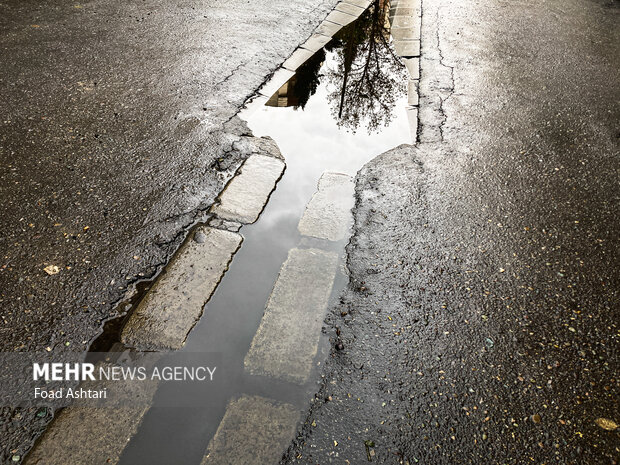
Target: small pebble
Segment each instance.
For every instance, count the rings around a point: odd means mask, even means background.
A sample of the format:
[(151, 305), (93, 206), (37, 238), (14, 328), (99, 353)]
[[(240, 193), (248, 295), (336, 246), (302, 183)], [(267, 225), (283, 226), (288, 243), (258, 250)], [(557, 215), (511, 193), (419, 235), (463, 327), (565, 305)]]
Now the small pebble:
[(200, 244), (204, 243), (206, 240), (206, 235), (203, 231), (199, 231), (194, 234), (194, 241)]

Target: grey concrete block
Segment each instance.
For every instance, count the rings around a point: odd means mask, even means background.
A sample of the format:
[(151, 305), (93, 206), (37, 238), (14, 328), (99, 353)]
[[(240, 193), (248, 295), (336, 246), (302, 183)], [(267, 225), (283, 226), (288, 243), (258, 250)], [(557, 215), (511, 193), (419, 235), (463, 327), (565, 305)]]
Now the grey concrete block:
[(279, 68), (272, 76), (270, 80), (259, 90), (259, 93), (269, 98), (276, 92), (295, 74), (293, 71), (283, 68)]
[(359, 7), (366, 9), (372, 2), (372, 0), (344, 0), (344, 1), (340, 3), (346, 3), (358, 6)]
[(418, 107), (411, 106), (406, 109), (412, 141), (413, 144), (415, 144), (417, 139), (418, 123)]
[(285, 168), (285, 162), (269, 156), (259, 155), (252, 155), (245, 161), (240, 170), (230, 182), (220, 196), (220, 202), (212, 207), (211, 212), (224, 219), (236, 221), (245, 224), (249, 224), (255, 222), (262, 211)]
[(330, 21), (325, 20), (318, 27), (315, 32), (322, 35), (333, 37), (343, 26)]
[(411, 79), (420, 79), (420, 58), (404, 58), (403, 61), (409, 73)]
[(414, 27), (419, 26), (419, 22), (420, 22), (419, 18), (413, 16), (407, 15), (408, 16), (401, 15), (397, 15), (399, 16), (394, 15), (394, 17), (391, 23), (391, 29), (399, 28), (403, 28)]
[(399, 9), (399, 8), (404, 9), (414, 9), (418, 10), (421, 9), (421, 0), (398, 0), (396, 3), (396, 8)]
[(214, 291), (242, 241), (242, 237), (236, 233), (202, 226), (196, 229), (193, 238), (184, 243), (152, 287), (144, 297), (125, 325), (121, 334), (121, 343), (136, 348), (155, 350), (178, 349), (182, 346), (188, 334), (200, 317), (204, 306)]
[(299, 231), (302, 235), (325, 239), (332, 241), (338, 241), (346, 238), (352, 219), (351, 209), (354, 205), (354, 182), (350, 176), (344, 174), (325, 172), (318, 182), (318, 189), (308, 204), (298, 226)]
[(326, 20), (340, 25), (345, 26), (349, 24), (357, 19), (357, 17), (340, 11), (334, 10), (326, 17)]
[(366, 7), (362, 7), (343, 2), (341, 2), (336, 6), (335, 10), (343, 12), (349, 14), (353, 16), (358, 17), (362, 14)]
[(391, 21), (393, 21), (396, 17), (400, 16), (411, 17), (416, 17), (420, 18), (421, 16), (421, 9), (413, 8), (403, 8), (397, 7), (396, 9), (392, 10), (391, 17)]
[(412, 39), (420, 40), (420, 29), (412, 27), (406, 28), (391, 28), (391, 34), (394, 40), (414, 40)]
[(315, 249), (292, 249), (281, 269), (266, 307), (265, 313), (244, 362), (245, 368), (250, 374), (270, 376), (293, 382), (302, 384), (308, 380), (318, 348), (320, 333), (329, 298), (337, 270), (338, 254)]
[[(107, 389), (109, 397), (115, 400), (100, 406), (92, 406), (72, 405), (60, 411), (23, 462), (24, 465), (114, 464), (118, 462), (123, 451), (130, 440), (136, 433), (141, 422), (152, 401), (158, 386), (157, 381), (146, 380), (137, 382), (105, 381), (83, 385), (84, 389)], [(94, 404), (93, 400), (89, 405)]]
[(325, 46), (332, 38), (321, 34), (313, 34), (301, 47), (310, 51), (315, 52), (319, 50)]
[(312, 56), (314, 55), (314, 52), (303, 48), (299, 48), (283, 63), (282, 67), (288, 69), (292, 71), (296, 71), (300, 66)]
[(394, 40), (393, 44), (396, 54), (401, 57), (420, 57), (420, 40)]
[(200, 465), (277, 464), (295, 434), (296, 426), (299, 420), (299, 411), (289, 404), (276, 402), (262, 397), (245, 395), (240, 398), (229, 403), (224, 416), (212, 440)]
[(408, 105), (415, 106), (419, 104), (419, 80), (410, 79), (408, 82)]

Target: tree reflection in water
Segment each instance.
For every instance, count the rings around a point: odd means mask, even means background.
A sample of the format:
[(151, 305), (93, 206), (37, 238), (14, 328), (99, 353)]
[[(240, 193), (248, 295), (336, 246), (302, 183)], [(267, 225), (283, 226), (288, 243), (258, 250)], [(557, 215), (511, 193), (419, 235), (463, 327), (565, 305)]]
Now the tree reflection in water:
[[(390, 3), (386, 0), (375, 0), (373, 4), (354, 22), (340, 30), (329, 43), (298, 68), (295, 75), (266, 103), (270, 106), (292, 106), (296, 109), (304, 109), (309, 99), (316, 91), (322, 78), (327, 80), (328, 88), (328, 99), (338, 126), (355, 132), (363, 123), (369, 132), (374, 132), (390, 123), (396, 100), (406, 93), (406, 71), (400, 60), (394, 53), (389, 43), (389, 29), (387, 18)], [(327, 66), (323, 66), (326, 58), (325, 50), (330, 52), (331, 58)]]
[(343, 28), (325, 48), (336, 53), (336, 67), (326, 70), (326, 77), (330, 86), (329, 100), (332, 107), (332, 113), (337, 119), (338, 125), (355, 132), (363, 123), (369, 132), (378, 131), (381, 126), (386, 126), (390, 123), (396, 100), (406, 92), (406, 70), (389, 45), (389, 31), (387, 19), (390, 2), (375, 0), (371, 6), (353, 23)]

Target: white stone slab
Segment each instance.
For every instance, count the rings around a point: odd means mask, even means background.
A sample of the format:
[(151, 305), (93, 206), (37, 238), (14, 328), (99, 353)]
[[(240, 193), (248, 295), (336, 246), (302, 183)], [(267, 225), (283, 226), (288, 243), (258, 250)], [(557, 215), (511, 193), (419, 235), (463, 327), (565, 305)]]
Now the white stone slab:
[(407, 114), (410, 130), (412, 140), (412, 144), (415, 144), (417, 140), (418, 122), (418, 107), (406, 107)]
[(242, 241), (242, 237), (237, 233), (202, 226), (196, 229), (193, 238), (189, 239), (178, 251), (153, 286), (144, 297), (125, 325), (121, 334), (121, 342), (128, 346), (140, 349), (161, 350), (181, 348), (188, 334), (200, 317), (204, 306), (211, 296)]
[(250, 224), (256, 221), (262, 211), (284, 170), (285, 162), (269, 156), (259, 155), (252, 155), (244, 162), (239, 171), (226, 187), (220, 197), (220, 202), (212, 207), (211, 212), (221, 218), (235, 221), (245, 224)]
[(315, 52), (319, 50), (325, 46), (332, 38), (321, 34), (313, 34), (302, 46), (302, 48)]
[(372, 2), (372, 0), (344, 0), (344, 1), (340, 3), (346, 3), (358, 6), (359, 7), (366, 9)]
[[(95, 390), (106, 389), (109, 397), (115, 399), (100, 407), (75, 405), (62, 409), (56, 416), (24, 461), (23, 465), (112, 464), (116, 464), (129, 441), (136, 433), (144, 416), (151, 404), (158, 385), (157, 381), (146, 380), (125, 383), (121, 381), (104, 381), (81, 386), (86, 390), (90, 388)], [(97, 401), (85, 400), (90, 406)]]
[(417, 17), (421, 17), (421, 8), (403, 7), (399, 6), (392, 10), (390, 16), (392, 21), (398, 16)]
[(351, 210), (354, 205), (354, 185), (353, 178), (345, 174), (325, 172), (318, 182), (318, 189), (308, 204), (298, 226), (299, 231), (302, 235), (337, 241), (345, 239), (352, 220)]
[(418, 92), (419, 85), (419, 81), (412, 79), (408, 80), (408, 104), (412, 106), (417, 106), (419, 103), (419, 90)]
[(273, 75), (271, 79), (260, 89), (259, 93), (269, 98), (283, 86), (295, 73), (289, 69), (279, 68)]
[(391, 29), (404, 28), (414, 27), (418, 26), (419, 22), (418, 18), (414, 16), (408, 16), (400, 15), (393, 18), (391, 25)]
[(414, 58), (404, 58), (403, 61), (409, 73), (411, 79), (420, 79), (420, 60), (418, 56)]
[(301, 384), (307, 381), (312, 369), (318, 346), (323, 321), (338, 265), (338, 255), (333, 252), (327, 252), (316, 249), (292, 249), (283, 265), (268, 302), (260, 325), (244, 361), (245, 368), (250, 374), (270, 376)]
[(289, 404), (276, 402), (262, 397), (245, 395), (240, 398), (229, 403), (224, 416), (212, 440), (200, 465), (226, 465), (257, 464), (266, 465), (278, 463), (290, 442), (294, 437), (299, 419), (299, 411)]
[(315, 31), (318, 34), (324, 35), (332, 37), (344, 26), (334, 23), (330, 21), (324, 20)]
[(412, 39), (420, 40), (420, 31), (418, 28), (411, 27), (407, 28), (391, 28), (391, 34), (394, 40), (414, 40)]
[(421, 7), (421, 0), (398, 0), (396, 3), (396, 8), (403, 8), (420, 9)]
[(343, 2), (340, 2), (336, 7), (335, 9), (342, 12), (358, 17), (362, 14), (365, 9), (365, 8), (347, 3)]
[(394, 40), (393, 44), (396, 54), (401, 57), (420, 57), (420, 40)]
[(357, 19), (357, 17), (340, 11), (334, 10), (326, 17), (326, 20), (340, 25), (345, 26), (349, 24)]
[(315, 53), (311, 51), (304, 48), (299, 48), (283, 63), (283, 67), (292, 71), (295, 71)]

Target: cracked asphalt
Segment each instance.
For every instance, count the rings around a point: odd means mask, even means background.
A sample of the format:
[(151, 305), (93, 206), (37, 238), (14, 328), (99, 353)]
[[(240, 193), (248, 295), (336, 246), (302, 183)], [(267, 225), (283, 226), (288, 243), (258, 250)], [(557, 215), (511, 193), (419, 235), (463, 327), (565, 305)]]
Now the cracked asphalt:
[[(0, 106), (2, 113), (0, 120), (0, 195), (2, 201), (0, 284), (2, 317), (0, 345), (3, 351), (84, 350), (100, 332), (103, 321), (125, 310), (114, 306), (131, 292), (134, 282), (154, 275), (180, 244), (191, 226), (204, 218), (214, 199), (239, 165), (260, 143), (234, 114), (276, 68), (308, 36), (335, 4), (333, 0), (304, 2), (219, 0), (168, 2), (158, 1), (60, 1), (53, 4), (11, 0), (0, 3)], [(4, 408), (0, 420), (0, 462), (23, 456), (35, 436), (51, 418), (37, 416), (35, 411)]]
[(399, 463), (404, 464), (616, 464), (620, 456), (620, 397), (618, 347), (620, 313), (619, 224), (620, 86), (620, 9), (617, 2), (593, 0), (503, 1), (423, 0), (419, 146), (403, 145), (376, 158), (360, 171), (356, 179), (355, 230), (347, 249), (350, 282), (338, 305), (329, 313), (325, 328), (335, 346), (324, 372), (322, 386), (293, 445), (289, 449), (282, 463), (319, 464)]

